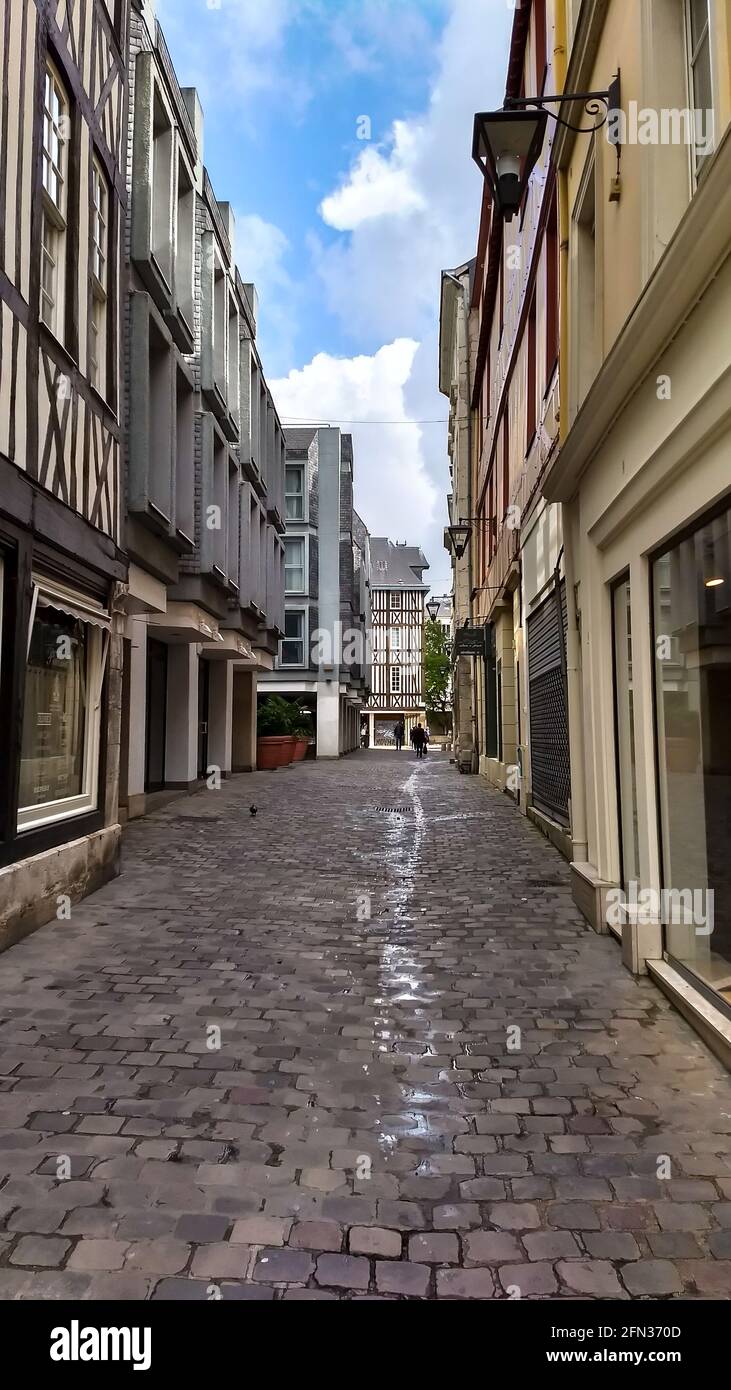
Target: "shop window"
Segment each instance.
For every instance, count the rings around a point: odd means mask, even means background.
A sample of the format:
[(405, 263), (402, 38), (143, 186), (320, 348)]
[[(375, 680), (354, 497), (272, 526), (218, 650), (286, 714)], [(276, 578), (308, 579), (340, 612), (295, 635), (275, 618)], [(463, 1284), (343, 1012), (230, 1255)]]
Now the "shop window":
[(682, 539), (655, 560), (652, 567), (658, 779), (664, 889), (671, 894), (671, 901), (663, 903), (667, 953), (731, 1005), (731, 686), (731, 510), (727, 510)]
[(305, 629), (306, 615), (304, 610), (286, 609), (285, 614), (285, 634), (280, 646), (280, 666), (295, 666), (301, 667), (305, 665)]
[(640, 874), (637, 801), (637, 779), (634, 722), (634, 700), (630, 581), (626, 577), (614, 588), (612, 597), (613, 619), (616, 746), (622, 876), (625, 888), (633, 881), (639, 882)]
[(25, 685), (20, 772), (18, 824), (20, 830), (77, 815), (96, 808), (100, 730), (100, 704), (110, 621), (99, 604), (40, 578), (34, 581)]

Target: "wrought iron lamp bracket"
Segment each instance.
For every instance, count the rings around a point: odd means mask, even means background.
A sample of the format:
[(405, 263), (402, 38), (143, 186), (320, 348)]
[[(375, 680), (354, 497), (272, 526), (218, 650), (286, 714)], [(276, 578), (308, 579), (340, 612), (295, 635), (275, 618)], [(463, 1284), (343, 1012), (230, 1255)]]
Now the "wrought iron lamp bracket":
[[(559, 124), (576, 133), (592, 133), (600, 129), (607, 123), (610, 111), (620, 109), (620, 78), (618, 73), (606, 91), (597, 91), (569, 93), (558, 95), (546, 95), (539, 97), (509, 97), (505, 99), (504, 110), (524, 110), (531, 107), (543, 110)], [(588, 126), (576, 125), (564, 119), (556, 112), (547, 109), (547, 104), (561, 105), (582, 101), (586, 116), (590, 118), (602, 117), (595, 124)]]

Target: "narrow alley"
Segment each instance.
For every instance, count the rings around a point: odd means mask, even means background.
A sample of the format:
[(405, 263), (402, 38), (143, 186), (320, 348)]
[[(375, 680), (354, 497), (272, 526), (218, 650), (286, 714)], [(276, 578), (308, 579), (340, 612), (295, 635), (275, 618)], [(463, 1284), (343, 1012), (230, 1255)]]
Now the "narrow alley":
[(454, 773), (445, 756), (363, 752), (346, 759), (254, 774), (176, 802), (126, 829), (121, 877), (0, 957), (0, 1298), (256, 1299), (727, 1298), (731, 1295), (731, 1098), (727, 1073), (653, 985), (626, 972), (615, 939), (592, 933), (571, 903), (568, 865), (502, 794)]

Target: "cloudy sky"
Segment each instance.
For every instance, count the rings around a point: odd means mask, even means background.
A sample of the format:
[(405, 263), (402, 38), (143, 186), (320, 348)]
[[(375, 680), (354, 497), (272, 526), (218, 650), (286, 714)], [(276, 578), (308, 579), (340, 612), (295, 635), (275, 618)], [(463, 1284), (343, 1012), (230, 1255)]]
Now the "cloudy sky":
[(437, 592), (449, 586), (449, 561), (442, 547), (448, 477), (445, 424), (448, 404), (436, 388), (440, 269), (458, 265), (474, 254), (481, 193), (480, 176), (469, 158), (473, 112), (502, 105), (513, 0), (157, 0), (157, 9), (182, 86), (197, 86), (205, 113), (204, 156), (217, 196), (236, 211), (236, 258), (244, 281), (254, 280), (260, 297), (259, 348), (282, 419), (340, 423), (354, 435), (357, 506), (371, 532), (422, 546), (431, 565), (428, 576)]

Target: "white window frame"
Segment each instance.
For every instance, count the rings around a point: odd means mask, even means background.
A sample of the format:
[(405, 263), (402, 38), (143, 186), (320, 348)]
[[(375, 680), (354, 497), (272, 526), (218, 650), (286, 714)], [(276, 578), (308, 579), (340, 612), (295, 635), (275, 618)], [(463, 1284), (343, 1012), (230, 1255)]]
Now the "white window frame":
[[(307, 594), (308, 558), (308, 544), (306, 535), (292, 535), (286, 534), (284, 538), (285, 560), (285, 594), (301, 596)], [(300, 568), (287, 563), (287, 544), (294, 541), (301, 542), (303, 554), (302, 567), (302, 588), (292, 589), (287, 586), (286, 574), (287, 569)]]
[[(63, 343), (64, 337), (68, 170), (68, 125), (70, 118), (70, 101), (66, 86), (57, 68), (49, 59), (46, 63), (43, 78), (42, 195), (41, 264), (39, 315), (45, 326)], [(49, 83), (52, 97), (58, 104), (58, 117), (48, 101)], [(48, 268), (52, 288), (44, 294), (45, 272)], [(50, 130), (51, 142), (58, 142), (58, 159), (52, 144), (46, 141)], [(46, 179), (47, 166), (54, 170), (54, 179)], [(48, 185), (55, 181), (55, 191)]]
[(83, 784), (81, 793), (74, 796), (18, 809), (17, 828), (21, 831), (63, 821), (97, 809), (101, 724), (101, 700), (112, 619), (99, 603), (80, 592), (34, 574), (28, 645), (29, 653), (32, 631), (39, 604), (53, 606), (83, 621), (89, 628), (86, 679), (88, 692), (84, 735)]
[(91, 262), (90, 270), (91, 292), (91, 314), (89, 328), (89, 379), (96, 390), (106, 399), (108, 350), (107, 333), (108, 274), (110, 239), (109, 213), (110, 203), (109, 185), (100, 162), (95, 154), (92, 159), (91, 180), (90, 222)]
[[(695, 82), (696, 61), (703, 44), (707, 42), (708, 54), (709, 77), (711, 90), (711, 109), (714, 119), (714, 146), (715, 142), (716, 81), (714, 70), (714, 56), (711, 0), (704, 0), (706, 17), (704, 30), (694, 51), (692, 41), (692, 25), (691, 20), (692, 0), (684, 0), (685, 56), (686, 79), (688, 98), (688, 107), (693, 115), (696, 109)], [(699, 159), (694, 132), (694, 137), (690, 144), (690, 171), (692, 192), (696, 189), (709, 159), (709, 154)]]
[[(305, 463), (286, 461), (285, 466), (285, 520), (300, 523), (304, 522), (306, 518), (305, 471)], [(302, 483), (301, 491), (297, 493), (287, 491), (287, 475), (289, 470), (297, 470), (300, 475)], [(287, 502), (289, 498), (300, 498), (302, 505), (302, 515), (297, 517), (293, 516), (289, 516), (287, 509)]]
[(394, 652), (401, 652), (403, 649), (402, 638), (403, 634), (401, 629), (396, 627), (390, 628), (390, 649)]
[[(292, 607), (285, 609), (285, 625), (287, 616), (291, 613), (297, 614), (302, 620), (302, 634), (301, 638), (288, 637), (284, 636), (280, 639), (279, 664), (283, 669), (294, 669), (307, 667), (308, 621), (308, 609), (304, 607)], [(285, 662), (283, 658), (283, 648), (285, 642), (302, 642), (302, 660), (295, 662)]]
[(399, 591), (390, 591), (389, 610), (401, 610), (403, 605), (402, 602), (403, 594)]
[(403, 693), (402, 688), (402, 668), (399, 666), (390, 666), (389, 694), (399, 694)]

